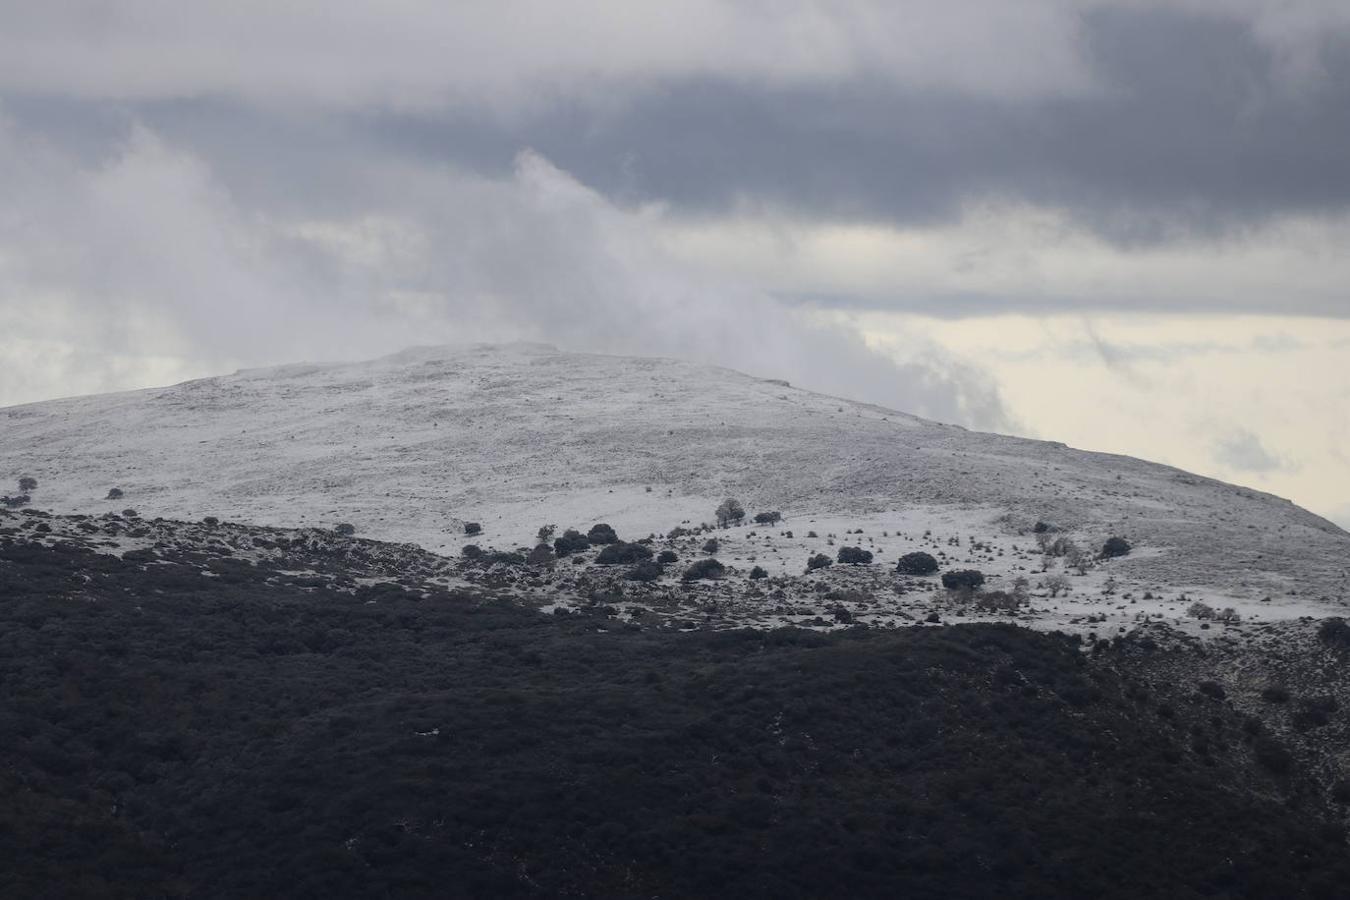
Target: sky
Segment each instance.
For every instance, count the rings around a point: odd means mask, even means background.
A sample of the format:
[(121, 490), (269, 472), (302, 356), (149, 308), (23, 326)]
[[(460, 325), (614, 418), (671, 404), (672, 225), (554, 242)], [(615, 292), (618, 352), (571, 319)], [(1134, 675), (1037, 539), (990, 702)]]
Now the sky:
[(1344, 0), (839, 0), (685, 0), (681, 3), (507, 0), (475, 5), (407, 0), (175, 2), (160, 0), (0, 2), (0, 405), (162, 384), (264, 364), (373, 357), (416, 344), (540, 339), (573, 350), (673, 356), (709, 362), (958, 424), (1157, 460), (1287, 497), (1350, 528), (1350, 14)]

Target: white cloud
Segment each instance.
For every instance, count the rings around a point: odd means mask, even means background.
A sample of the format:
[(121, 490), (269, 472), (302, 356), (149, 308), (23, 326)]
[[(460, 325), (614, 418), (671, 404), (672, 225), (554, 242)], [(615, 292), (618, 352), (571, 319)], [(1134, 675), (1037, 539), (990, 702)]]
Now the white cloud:
[(433, 106), (461, 102), (522, 108), (543, 96), (578, 96), (596, 100), (662, 81), (714, 77), (766, 85), (825, 84), (866, 76), (896, 84), (1012, 98), (1072, 93), (1091, 87), (1092, 75), (1080, 56), (1076, 12), (1065, 0), (1032, 0), (1014, 5), (995, 0), (951, 4), (927, 0), (819, 4), (810, 0), (688, 0), (677, 5), (591, 0), (505, 0), (484, 4), (397, 0), (333, 3), (245, 0), (184, 4), (129, 0), (113, 4), (12, 2), (0, 2), (0, 90), (137, 100), (205, 96), (236, 97), (263, 103), (294, 100), (344, 106)]
[(1264, 311), (1281, 307), (1322, 314), (1349, 312), (1350, 259), (1341, 249), (1350, 243), (1350, 216), (1287, 216), (1232, 237), (1191, 236), (1144, 247), (1123, 247), (1093, 234), (1063, 211), (1020, 204), (974, 203), (955, 222), (918, 227), (745, 216), (737, 218), (670, 223), (663, 236), (671, 252), (688, 261), (725, 268), (777, 292), (836, 298), (840, 304), (903, 311), (937, 311), (958, 299), (985, 313), (999, 307), (1116, 310), (1147, 308)]
[(12, 127), (0, 130), (0, 188), (13, 198), (0, 225), (0, 319), (10, 338), (0, 358), (0, 403), (92, 390), (88, 372), (104, 371), (104, 389), (151, 383), (168, 372), (197, 374), (234, 365), (374, 355), (417, 343), (491, 339), (542, 339), (577, 349), (687, 357), (741, 368), (950, 420), (994, 428), (1007, 425), (994, 387), (973, 367), (956, 365), (930, 346), (910, 347), (910, 358), (898, 362), (872, 353), (848, 329), (809, 323), (750, 286), (675, 259), (659, 243), (661, 208), (621, 209), (536, 154), (522, 153), (511, 175), (495, 180), (452, 170), (370, 163), (361, 174), (378, 186), (386, 208), (347, 217), (285, 219), (242, 209), (205, 164), (140, 128), (112, 159), (91, 167), (33, 145)]

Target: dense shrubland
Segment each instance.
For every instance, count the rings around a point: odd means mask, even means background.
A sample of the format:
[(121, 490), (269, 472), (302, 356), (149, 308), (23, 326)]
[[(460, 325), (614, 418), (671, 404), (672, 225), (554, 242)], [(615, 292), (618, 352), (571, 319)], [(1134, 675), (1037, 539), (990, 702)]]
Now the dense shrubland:
[(1281, 785), (1298, 776), (1297, 759), (1211, 696), (1195, 710), (1084, 659), (1075, 640), (995, 625), (903, 630), (664, 632), (625, 629), (599, 634), (588, 616), (547, 617), (486, 595), (385, 582), (346, 589), (284, 572), (307, 564), (258, 565), (194, 551), (138, 550), (124, 558), (3, 540), (0, 549), (0, 716), (0, 895), (19, 897), (821, 897), (1339, 897), (1350, 872), (1341, 836), (1281, 799)]

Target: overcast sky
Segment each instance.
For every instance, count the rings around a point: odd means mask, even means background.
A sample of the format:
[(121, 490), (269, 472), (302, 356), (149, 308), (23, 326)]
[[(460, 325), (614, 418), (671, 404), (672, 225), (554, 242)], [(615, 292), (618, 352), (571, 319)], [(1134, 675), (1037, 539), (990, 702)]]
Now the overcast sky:
[(0, 404), (163, 383), (267, 363), (374, 356), (417, 343), (533, 338), (588, 351), (674, 355), (715, 362), (953, 422), (1151, 458), (1278, 493), (1350, 526), (1350, 5), (1342, 0), (993, 0), (581, 2), (223, 2), (0, 0)]

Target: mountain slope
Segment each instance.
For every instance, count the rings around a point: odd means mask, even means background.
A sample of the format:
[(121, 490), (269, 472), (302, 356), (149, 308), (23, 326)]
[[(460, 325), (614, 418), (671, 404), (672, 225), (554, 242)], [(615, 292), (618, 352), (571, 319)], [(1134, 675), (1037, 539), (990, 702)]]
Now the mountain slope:
[[(0, 474), (37, 476), (32, 505), (60, 512), (102, 512), (132, 505), (142, 514), (195, 519), (204, 515), (281, 526), (353, 524), (367, 537), (419, 543), (433, 551), (457, 552), (466, 520), (482, 522), (486, 543), (528, 544), (539, 525), (609, 521), (628, 533), (663, 532), (686, 520), (707, 521), (722, 496), (738, 496), (751, 512), (775, 508), (794, 518), (834, 525), (923, 527), (929, 519), (957, 533), (1023, 534), (1037, 520), (1051, 521), (1091, 546), (1113, 533), (1127, 536), (1141, 552), (1121, 562), (1121, 572), (1172, 586), (1215, 586), (1236, 596), (1325, 597), (1334, 604), (1346, 593), (1350, 535), (1284, 500), (1127, 457), (1081, 452), (1055, 444), (973, 432), (720, 369), (676, 361), (564, 353), (538, 344), (416, 349), (371, 362), (260, 369), (158, 389), (40, 403), (0, 410)], [(104, 499), (113, 486), (126, 492), (123, 500)]]

